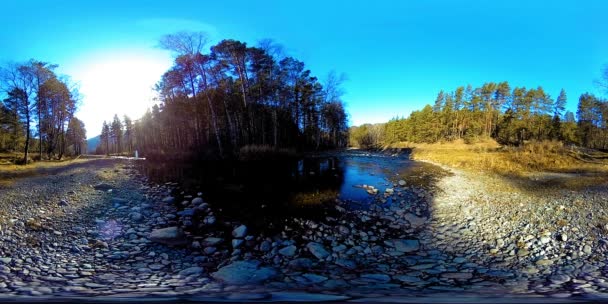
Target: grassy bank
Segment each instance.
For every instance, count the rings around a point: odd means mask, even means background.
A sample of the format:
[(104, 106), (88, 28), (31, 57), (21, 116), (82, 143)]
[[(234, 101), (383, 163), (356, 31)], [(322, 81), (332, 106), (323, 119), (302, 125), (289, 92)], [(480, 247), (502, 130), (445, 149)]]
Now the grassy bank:
[(8, 153), (0, 153), (0, 177), (7, 174), (16, 173), (21, 173), (30, 171), (34, 171), (40, 169), (49, 169), (61, 167), (69, 164), (88, 161), (84, 157), (72, 158), (65, 158), (61, 160), (47, 160), (31, 162), (25, 165), (16, 164), (16, 160), (22, 158), (22, 154)]
[(412, 148), (412, 159), (430, 161), (454, 168), (460, 168), (469, 171), (493, 173), (513, 177), (539, 178), (571, 176), (581, 177), (585, 184), (604, 181), (608, 175), (608, 153), (574, 147), (568, 147), (559, 142), (552, 141), (536, 142), (531, 142), (519, 147), (508, 147), (502, 146), (492, 140), (488, 140), (468, 145), (460, 141), (445, 143), (425, 144), (400, 143), (389, 146), (389, 148)]

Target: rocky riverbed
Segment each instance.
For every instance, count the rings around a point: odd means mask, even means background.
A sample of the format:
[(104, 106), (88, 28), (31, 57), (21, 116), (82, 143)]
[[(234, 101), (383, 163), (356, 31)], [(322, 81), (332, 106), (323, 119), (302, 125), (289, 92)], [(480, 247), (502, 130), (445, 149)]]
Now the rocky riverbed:
[[(320, 220), (294, 219), (277, 232), (255, 231), (240, 222), (222, 220), (221, 207), (204, 201), (200, 193), (185, 193), (175, 184), (152, 184), (135, 169), (134, 160), (100, 159), (87, 162), (53, 174), (16, 178), (0, 187), (0, 299), (25, 299), (43, 297), (100, 297), (112, 299), (151, 297), (163, 299), (308, 301), (372, 299), (386, 301), (417, 297), (470, 297), (479, 300), (500, 296), (533, 298), (540, 297), (601, 300), (608, 298), (608, 266), (605, 261), (608, 227), (608, 189), (604, 186), (578, 191), (547, 189), (538, 192), (519, 189), (505, 178), (465, 172), (446, 168), (450, 173), (437, 178), (435, 183), (419, 186), (397, 179), (383, 188), (364, 188), (375, 201), (369, 210), (353, 210), (337, 199), (332, 215)], [(383, 204), (389, 198), (392, 204)]]

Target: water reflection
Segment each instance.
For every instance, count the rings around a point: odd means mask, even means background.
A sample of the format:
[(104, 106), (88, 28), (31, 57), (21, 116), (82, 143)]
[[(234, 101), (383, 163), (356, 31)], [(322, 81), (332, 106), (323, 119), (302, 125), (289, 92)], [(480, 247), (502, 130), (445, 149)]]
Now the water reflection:
[[(334, 208), (329, 208), (339, 199), (352, 209), (366, 209), (373, 203), (390, 204), (390, 198), (384, 199), (383, 194), (386, 188), (391, 188), (399, 179), (406, 179), (409, 184), (418, 182), (416, 170), (421, 165), (410, 161), (406, 153), (396, 156), (358, 152), (345, 152), (339, 154), (311, 156), (296, 160), (233, 162), (229, 161), (193, 163), (162, 163), (150, 161), (140, 161), (140, 169), (153, 181), (158, 183), (176, 182), (181, 186), (176, 195), (183, 191), (187, 194), (203, 193), (203, 197), (221, 212), (221, 216), (255, 225), (275, 225), (290, 217), (313, 218), (324, 218), (332, 215)], [(370, 195), (361, 185), (372, 186), (378, 190), (379, 195)]]

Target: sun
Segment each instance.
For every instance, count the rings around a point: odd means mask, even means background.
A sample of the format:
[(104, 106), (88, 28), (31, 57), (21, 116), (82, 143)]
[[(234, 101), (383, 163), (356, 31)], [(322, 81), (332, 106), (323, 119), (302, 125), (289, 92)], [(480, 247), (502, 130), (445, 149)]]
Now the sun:
[(116, 113), (122, 119), (123, 115), (127, 115), (133, 119), (137, 119), (143, 115), (147, 109), (157, 103), (154, 99), (155, 95), (154, 86), (160, 79), (163, 73), (171, 67), (171, 60), (169, 55), (161, 51), (129, 52), (111, 52), (90, 57), (84, 60), (73, 75), (73, 80), (79, 84), (79, 90), (82, 96), (82, 103), (79, 110), (76, 114), (84, 122), (87, 129), (87, 137), (93, 137), (100, 133), (103, 120), (110, 121)]

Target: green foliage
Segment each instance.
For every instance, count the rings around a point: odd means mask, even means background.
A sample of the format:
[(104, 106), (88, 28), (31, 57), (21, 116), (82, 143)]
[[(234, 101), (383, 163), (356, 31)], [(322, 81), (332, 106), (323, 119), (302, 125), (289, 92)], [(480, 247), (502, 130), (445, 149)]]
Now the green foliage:
[(55, 74), (54, 69), (58, 66), (32, 59), (26, 62), (17, 64), (8, 64), (0, 68), (0, 90), (7, 94), (2, 101), (3, 109), (0, 119), (0, 150), (13, 151), (20, 150), (24, 151), (23, 160), (29, 159), (30, 145), (37, 145), (39, 155), (34, 159), (43, 159), (43, 151), (48, 159), (54, 158), (61, 159), (67, 152), (69, 144), (66, 139), (68, 126), (77, 109), (78, 92), (70, 84), (66, 79)]
[[(157, 86), (160, 104), (155, 106), (142, 117), (132, 122), (125, 118), (123, 125), (116, 116), (108, 126), (103, 126), (99, 153), (111, 153), (138, 150), (140, 155), (165, 155), (186, 152), (213, 157), (238, 156), (240, 152), (269, 149), (273, 151), (288, 150), (315, 150), (329, 148), (346, 147), (348, 138), (347, 115), (341, 98), (342, 92), (339, 86), (344, 77), (338, 77), (331, 73), (323, 84), (307, 69), (304, 63), (294, 58), (281, 56), (272, 42), (265, 41), (257, 48), (229, 38), (210, 47), (210, 52), (204, 50), (206, 39), (205, 34), (184, 32), (163, 37), (160, 42), (162, 47), (173, 52), (175, 56), (174, 64), (162, 77)], [(242, 147), (265, 147), (253, 149)]]
[[(540, 86), (534, 89), (519, 87), (511, 88), (508, 82), (486, 83), (479, 88), (459, 87), (453, 92), (440, 91), (432, 107), (428, 105), (421, 110), (412, 112), (408, 118), (394, 118), (384, 125), (383, 144), (389, 144), (398, 142), (431, 143), (449, 140), (462, 139), (469, 144), (491, 137), (501, 144), (522, 146), (525, 142), (534, 141), (558, 140), (568, 144), (581, 144), (587, 147), (604, 149), (608, 148), (608, 103), (588, 94), (583, 94), (579, 100), (578, 123), (571, 112), (564, 113), (567, 100), (566, 92), (562, 89), (555, 102)], [(367, 127), (351, 128), (351, 144), (360, 146), (370, 135)]]
[(386, 132), (384, 124), (365, 124), (358, 127), (351, 127), (349, 131), (350, 136), (349, 141), (351, 146), (366, 149), (375, 149), (380, 148), (385, 139), (383, 137)]

